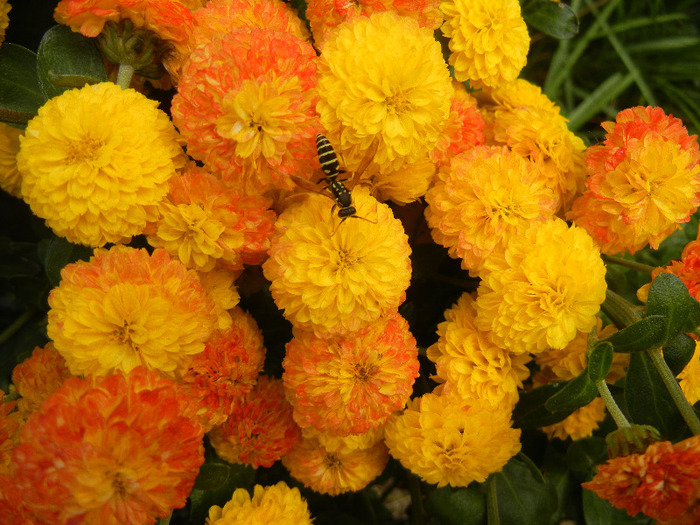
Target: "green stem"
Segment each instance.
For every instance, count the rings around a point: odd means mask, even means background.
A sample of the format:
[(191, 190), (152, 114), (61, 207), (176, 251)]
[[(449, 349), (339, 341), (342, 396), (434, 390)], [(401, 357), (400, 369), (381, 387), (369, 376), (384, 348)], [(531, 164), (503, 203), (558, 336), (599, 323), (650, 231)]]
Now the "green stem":
[(651, 266), (631, 260), (622, 258), (623, 257), (604, 255), (604, 254), (600, 257), (608, 264), (613, 264), (625, 267), (633, 270), (642, 272), (650, 274), (655, 268)]
[(29, 321), (34, 314), (34, 311), (26, 311), (1, 333), (0, 334), (0, 344), (4, 343), (8, 340), (23, 326)]
[(487, 495), (486, 493), (487, 505), (487, 525), (500, 525), (500, 518), (498, 508), (498, 501), (496, 487), (496, 477), (492, 474), (486, 483)]
[(630, 428), (631, 425), (618, 406), (613, 397), (604, 379), (595, 382), (595, 385), (608, 410), (616, 424), (618, 428)]
[(685, 397), (679, 385), (670, 369), (668, 367), (661, 353), (658, 349), (648, 349), (646, 352), (659, 373), (664, 383), (676, 406), (693, 434), (700, 435), (700, 422), (694, 410)]
[(124, 64), (120, 64), (117, 75), (116, 83), (123, 89), (129, 89), (131, 82), (134, 72), (134, 67), (130, 65)]
[(603, 311), (612, 321), (618, 328), (623, 328), (641, 320), (642, 316), (640, 307), (633, 304), (614, 292), (608, 289), (606, 292), (606, 298), (601, 307)]
[(422, 495), (420, 484), (420, 480), (417, 475), (411, 474), (409, 480), (409, 486), (412, 508), (412, 525), (425, 525), (425, 520), (424, 518), (425, 514), (423, 506)]

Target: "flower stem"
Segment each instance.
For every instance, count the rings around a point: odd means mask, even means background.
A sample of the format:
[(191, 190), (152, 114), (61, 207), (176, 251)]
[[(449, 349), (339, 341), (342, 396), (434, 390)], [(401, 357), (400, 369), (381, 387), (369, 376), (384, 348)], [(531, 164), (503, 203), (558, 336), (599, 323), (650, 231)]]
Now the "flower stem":
[(693, 434), (700, 435), (700, 422), (694, 410), (685, 397), (678, 383), (666, 363), (661, 353), (658, 349), (648, 349), (646, 352), (659, 373), (664, 383), (676, 406)]
[(616, 424), (618, 428), (629, 428), (631, 425), (618, 406), (613, 397), (604, 379), (602, 379), (595, 382), (595, 385), (608, 410)]
[(496, 476), (491, 475), (486, 484), (487, 494), (486, 493), (487, 505), (487, 525), (500, 525), (500, 518), (498, 508), (498, 501), (496, 487)]
[(8, 340), (28, 322), (35, 313), (32, 311), (28, 310), (21, 315), (9, 326), (0, 334), (0, 344), (4, 343)]
[(411, 523), (414, 525), (424, 525), (425, 523), (424, 514), (425, 516), (419, 477), (411, 473), (409, 480), (409, 487), (411, 499), (412, 515)]
[(609, 264), (613, 264), (625, 267), (634, 270), (650, 274), (653, 271), (654, 267), (628, 259), (624, 259), (620, 257), (614, 256), (605, 255), (601, 255), (602, 260)]
[(120, 64), (117, 75), (116, 83), (123, 89), (128, 89), (131, 83), (132, 78), (134, 73), (134, 67), (130, 65), (124, 64)]
[(604, 312), (619, 329), (624, 328), (642, 319), (641, 310), (639, 306), (634, 305), (619, 295), (608, 289), (606, 292), (606, 297), (604, 303), (600, 306)]

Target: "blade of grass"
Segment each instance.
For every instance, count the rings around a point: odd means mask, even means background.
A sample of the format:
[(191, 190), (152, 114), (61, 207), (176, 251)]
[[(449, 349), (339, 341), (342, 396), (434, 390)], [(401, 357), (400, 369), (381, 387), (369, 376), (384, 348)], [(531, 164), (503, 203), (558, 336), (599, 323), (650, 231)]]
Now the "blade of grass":
[(677, 88), (672, 84), (663, 79), (657, 79), (658, 83), (667, 95), (683, 112), (685, 118), (690, 121), (691, 127), (696, 130), (700, 130), (700, 103), (690, 98), (685, 90), (681, 90)]
[(670, 13), (652, 17), (645, 17), (633, 18), (611, 25), (611, 29), (617, 34), (620, 34), (629, 30), (639, 29), (649, 26), (656, 26), (669, 23), (689, 20), (685, 13)]
[(574, 132), (590, 120), (592, 116), (600, 112), (609, 102), (615, 98), (634, 82), (633, 74), (629, 73), (626, 76), (618, 72), (610, 76), (591, 93), (587, 94), (583, 99), (584, 100), (568, 114), (569, 121), (568, 125), (570, 130)]
[(700, 37), (686, 36), (678, 36), (642, 42), (627, 46), (627, 50), (631, 53), (635, 53), (655, 51), (686, 51), (689, 49), (700, 45)]

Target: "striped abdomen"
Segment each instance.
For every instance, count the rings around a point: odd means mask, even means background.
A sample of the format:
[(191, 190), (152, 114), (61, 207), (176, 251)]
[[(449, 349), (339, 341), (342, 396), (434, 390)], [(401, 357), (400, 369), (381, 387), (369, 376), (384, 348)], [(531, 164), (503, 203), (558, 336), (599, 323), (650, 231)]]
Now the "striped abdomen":
[(326, 137), (320, 134), (317, 134), (316, 139), (316, 145), (321, 168), (327, 177), (332, 180), (339, 174), (342, 173), (338, 160), (338, 158), (332, 146)]

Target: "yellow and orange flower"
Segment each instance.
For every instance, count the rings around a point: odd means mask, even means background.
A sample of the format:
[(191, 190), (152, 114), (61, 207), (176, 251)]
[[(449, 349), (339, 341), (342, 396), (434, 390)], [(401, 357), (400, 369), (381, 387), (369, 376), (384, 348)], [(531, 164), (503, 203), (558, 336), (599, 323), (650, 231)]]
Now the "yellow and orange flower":
[(257, 467), (261, 466), (268, 467), (288, 453), (300, 438), (301, 433), (292, 416), (292, 408), (285, 398), (283, 385), (281, 380), (261, 375), (255, 387), (244, 396), (235, 401), (228, 419), (222, 424), (213, 428), (208, 434), (211, 443), (219, 456), (231, 463), (242, 463)]
[(8, 14), (11, 9), (11, 6), (7, 0), (0, 0), (0, 46), (4, 40), (5, 36), (5, 32), (9, 24), (9, 18)]
[(257, 195), (242, 195), (240, 191), (228, 187), (218, 178), (203, 168), (191, 166), (182, 175), (171, 179), (169, 195), (159, 204), (160, 218), (146, 229), (148, 242), (155, 247), (162, 247), (188, 267), (204, 272), (212, 270), (216, 265), (234, 272), (242, 271), (244, 264), (260, 264), (267, 256), (275, 218), (274, 212), (268, 209), (272, 203), (270, 199)]
[[(0, 188), (15, 197), (21, 198), (21, 176), (17, 168), (17, 161), (16, 157), (20, 147), (20, 141), (19, 137), (23, 134), (22, 130), (15, 128), (4, 123), (0, 122)], [(0, 15), (2, 12), (2, 7), (0, 7)], [(0, 36), (2, 31), (0, 23)]]
[[(651, 275), (652, 281), (662, 273), (669, 273), (678, 277), (686, 286), (691, 296), (700, 301), (700, 241), (696, 240), (688, 243), (682, 251), (680, 260), (672, 261), (665, 267), (659, 267), (654, 269)], [(641, 301), (646, 303), (651, 282), (638, 289), (637, 296)]]
[(13, 453), (13, 461), (17, 468), (14, 482), (22, 489), (26, 505), (42, 522), (64, 524), (80, 522), (118, 525), (126, 523), (155, 523), (156, 519), (167, 516), (172, 509), (184, 506), (204, 458), (203, 431), (200, 425), (180, 415), (181, 395), (174, 383), (140, 367), (125, 376), (120, 373), (105, 377), (89, 376), (85, 379), (71, 378), (49, 396), (37, 412), (31, 415), (23, 427), (19, 443)]
[(187, 141), (189, 155), (222, 172), (223, 178), (239, 190), (248, 193), (262, 193), (271, 188), (293, 189), (294, 185), (289, 175), (297, 175), (307, 179), (318, 164), (314, 138), (319, 129), (316, 113), (316, 53), (311, 45), (290, 34), (260, 29), (238, 29), (198, 47), (193, 53), (183, 72), (172, 106), (173, 121)]
[(389, 314), (387, 318), (376, 321), (366, 329), (347, 337), (321, 339), (309, 332), (297, 331), (293, 340), (287, 344), (283, 379), (287, 395), (294, 409), (294, 418), (302, 428), (313, 426), (320, 431), (340, 436), (363, 433), (384, 423), (395, 410), (401, 410), (411, 394), (413, 383), (418, 374), (418, 352), (415, 340), (409, 331), (407, 322), (398, 314)]
[(214, 304), (214, 310), (218, 319), (217, 330), (226, 330), (231, 326), (232, 322), (231, 316), (228, 311), (237, 306), (240, 300), (240, 295), (235, 284), (238, 274), (224, 269), (217, 268), (208, 272), (198, 272), (199, 279), (206, 293), (212, 300)]
[(216, 320), (213, 303), (206, 295), (195, 272), (170, 257), (164, 250), (158, 249), (150, 256), (146, 250), (116, 246), (108, 250), (97, 250), (89, 262), (78, 262), (67, 266), (61, 271), (62, 281), (49, 295), (48, 334), (57, 349), (66, 360), (69, 369), (74, 375), (91, 374), (105, 375), (116, 369), (127, 372), (137, 366), (144, 365), (173, 377), (186, 371), (194, 355), (203, 351), (207, 340), (215, 328)]
[(0, 389), (0, 474), (11, 474), (13, 469), (11, 460), (12, 456), (12, 451), (17, 443), (22, 422), (19, 412), (15, 410), (17, 402), (4, 399), (5, 393)]

